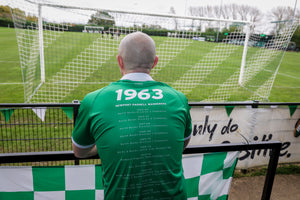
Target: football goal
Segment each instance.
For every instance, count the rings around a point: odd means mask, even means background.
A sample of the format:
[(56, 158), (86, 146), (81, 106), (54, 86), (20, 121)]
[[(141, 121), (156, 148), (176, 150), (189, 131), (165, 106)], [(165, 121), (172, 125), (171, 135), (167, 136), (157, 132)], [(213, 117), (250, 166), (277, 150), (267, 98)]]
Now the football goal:
[(47, 103), (70, 102), (75, 99), (82, 99), (87, 93), (105, 86), (121, 78), (116, 58), (119, 42), (127, 34), (137, 31), (145, 32), (153, 38), (156, 44), (159, 61), (151, 74), (155, 80), (165, 82), (185, 94), (190, 101), (217, 102), (248, 101), (256, 100), (267, 101), (286, 48), (299, 22), (289, 20), (275, 24), (268, 23), (269, 26), (279, 27), (275, 33), (263, 33), (255, 27), (251, 22), (245, 21), (174, 15), (133, 12), (128, 12), (117, 10), (104, 10), (100, 8), (82, 7), (82, 5), (59, 4), (55, 1), (25, 0), (12, 0), (10, 4), (17, 37), (24, 87), (25, 102), (38, 103)]

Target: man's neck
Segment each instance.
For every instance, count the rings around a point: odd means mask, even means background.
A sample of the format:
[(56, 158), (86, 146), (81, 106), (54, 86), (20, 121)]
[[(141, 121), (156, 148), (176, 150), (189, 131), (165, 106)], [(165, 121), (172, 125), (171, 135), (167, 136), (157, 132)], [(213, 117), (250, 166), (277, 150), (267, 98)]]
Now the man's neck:
[(153, 81), (152, 77), (147, 73), (139, 72), (135, 72), (133, 73), (128, 73), (124, 75), (121, 79), (121, 80), (125, 80), (140, 81)]

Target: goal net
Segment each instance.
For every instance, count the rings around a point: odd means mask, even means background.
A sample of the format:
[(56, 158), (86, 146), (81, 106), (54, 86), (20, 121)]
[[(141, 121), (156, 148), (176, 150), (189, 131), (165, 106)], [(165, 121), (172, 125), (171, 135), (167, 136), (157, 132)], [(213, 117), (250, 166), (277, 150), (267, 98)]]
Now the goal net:
[(87, 93), (105, 86), (121, 78), (116, 58), (120, 41), (127, 34), (137, 31), (145, 32), (153, 38), (156, 44), (159, 61), (157, 65), (151, 72), (152, 77), (157, 81), (165, 82), (185, 94), (190, 101), (221, 102), (258, 100), (263, 101), (268, 101), (269, 95), (287, 45), (299, 23), (294, 21), (278, 22), (282, 25), (270, 24), (268, 25), (280, 27), (275, 34), (261, 34), (251, 23), (243, 21), (184, 16), (105, 10), (98, 8), (84, 8), (79, 5), (58, 5), (50, 1), (28, 0), (13, 0), (10, 5), (15, 26), (19, 50), (24, 87), (25, 102), (43, 103), (69, 102), (75, 99), (82, 99)]

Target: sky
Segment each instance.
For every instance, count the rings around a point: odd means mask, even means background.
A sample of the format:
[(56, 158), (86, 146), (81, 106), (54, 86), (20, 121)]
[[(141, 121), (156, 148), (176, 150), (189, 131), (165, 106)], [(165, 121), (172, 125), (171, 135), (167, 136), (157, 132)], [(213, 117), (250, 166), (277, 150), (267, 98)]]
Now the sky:
[[(300, 0), (63, 0), (37, 0), (40, 2), (51, 3), (55, 2), (59, 5), (62, 4), (71, 6), (82, 7), (97, 8), (111, 10), (133, 11), (137, 12), (148, 13), (155, 13), (170, 14), (170, 8), (173, 7), (177, 15), (184, 16), (188, 15), (187, 11), (189, 7), (203, 6), (208, 5), (221, 5), (233, 3), (253, 6), (259, 8), (262, 12), (267, 13), (273, 8), (279, 6), (289, 6), (294, 8), (296, 2), (296, 4), (298, 9), (300, 9)], [(48, 13), (52, 13), (46, 18), (50, 21), (58, 22), (60, 21), (55, 20), (62, 14), (58, 13), (53, 13), (56, 11), (51, 11)], [(75, 21), (83, 24), (87, 22), (88, 18), (84, 19), (83, 20), (84, 16), (78, 16), (79, 19), (72, 19)], [(15, 0), (4, 0), (0, 0), (0, 5), (7, 5), (8, 2), (14, 2)], [(25, 1), (23, 0), (17, 0), (15, 1)], [(38, 1), (36, 0), (29, 0), (32, 1)]]
[(230, 4), (228, 3), (247, 4), (252, 5), (258, 7), (262, 10), (267, 10), (271, 7), (276, 6), (283, 6), (288, 5), (294, 7), (295, 3), (295, 0), (246, 0), (248, 1), (242, 0), (114, 0), (115, 3), (112, 4), (110, 1), (104, 1), (102, 5), (106, 7), (116, 8), (130, 10), (137, 10), (154, 12), (158, 12), (169, 13), (171, 5), (175, 8), (176, 14), (185, 15), (185, 10), (190, 6), (213, 5)]
[[(156, 13), (169, 13), (170, 7), (174, 7), (176, 14), (181, 15), (185, 15), (187, 8), (191, 6), (214, 5), (219, 5), (233, 3), (242, 4), (246, 4), (257, 7), (263, 11), (267, 11), (274, 7), (279, 6), (287, 6), (294, 7), (296, 1), (297, 3), (297, 7), (300, 8), (300, 0), (67, 0), (63, 1), (59, 0), (44, 0), (44, 2), (56, 2), (59, 4), (77, 5), (85, 7), (91, 7), (107, 9), (113, 9), (129, 11), (134, 11)], [(1, 0), (0, 4), (7, 4), (9, 1), (12, 2), (15, 0)]]

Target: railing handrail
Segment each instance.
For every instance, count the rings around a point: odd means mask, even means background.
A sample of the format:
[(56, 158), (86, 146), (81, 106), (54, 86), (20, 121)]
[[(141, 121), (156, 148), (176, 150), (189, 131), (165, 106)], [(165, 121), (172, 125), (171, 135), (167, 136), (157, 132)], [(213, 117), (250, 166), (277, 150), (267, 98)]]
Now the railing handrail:
[[(73, 151), (47, 151), (43, 152), (29, 152), (7, 153), (0, 153), (0, 163), (9, 163), (32, 162), (49, 161), (68, 160), (74, 160), (95, 159), (99, 159), (98, 155), (93, 157), (85, 158), (76, 158), (73, 153)], [(268, 141), (266, 142), (254, 142), (246, 144), (247, 143), (231, 143), (221, 144), (199, 145), (195, 145), (189, 146), (184, 150), (183, 154), (194, 154), (201, 153), (229, 151), (241, 151), (245, 150), (264, 149), (269, 149), (280, 148), (282, 143), (278, 141)]]
[(20, 107), (24, 108), (35, 107), (74, 107), (74, 104), (72, 103), (0, 103), (0, 108), (11, 107)]
[[(244, 144), (239, 143), (237, 144), (229, 144), (209, 145), (193, 146), (187, 147), (183, 153), (186, 154), (191, 154), (209, 152), (233, 151), (237, 151), (257, 149), (271, 149), (271, 153), (269, 161), (268, 168), (264, 185), (262, 196), (261, 200), (269, 200), (271, 196), (272, 189), (279, 158), (282, 143), (278, 141), (268, 141), (266, 142), (259, 142)], [(73, 151), (58, 151), (54, 152), (49, 152), (15, 153), (8, 153), (0, 154), (0, 163), (25, 162), (43, 161), (71, 160), (75, 160), (75, 163), (78, 163), (79, 158), (76, 158), (73, 153)], [(95, 156), (85, 159), (96, 159), (100, 157)]]
[(191, 145), (187, 147), (183, 153), (186, 154), (204, 153), (211, 152), (218, 152), (223, 151), (220, 149), (225, 149), (225, 151), (241, 151), (246, 150), (263, 149), (267, 149), (280, 148), (282, 143), (278, 141), (268, 141), (264, 142), (260, 142), (240, 143), (226, 143), (220, 144), (200, 145)]
[[(281, 106), (296, 105), (300, 105), (300, 102), (259, 102), (255, 101), (253, 102), (221, 102), (217, 103), (201, 102), (189, 102), (190, 107), (191, 106), (250, 106), (254, 107), (263, 106)], [(74, 107), (75, 104), (77, 106), (81, 104), (77, 101), (76, 103), (0, 103), (0, 108), (11, 107), (59, 107)]]

